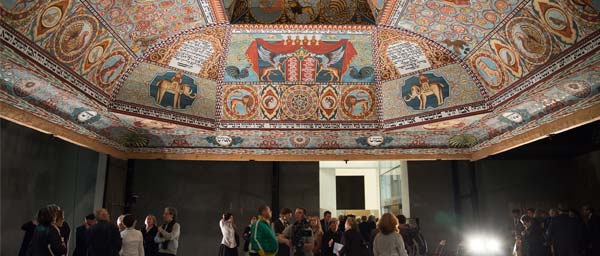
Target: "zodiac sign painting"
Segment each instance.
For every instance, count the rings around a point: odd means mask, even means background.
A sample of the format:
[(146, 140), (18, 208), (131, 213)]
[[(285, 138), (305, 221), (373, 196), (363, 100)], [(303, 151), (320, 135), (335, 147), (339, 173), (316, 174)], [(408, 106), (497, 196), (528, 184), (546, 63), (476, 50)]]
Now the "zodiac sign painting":
[(62, 25), (54, 40), (55, 57), (64, 62), (71, 62), (79, 58), (95, 39), (99, 31), (99, 27), (97, 19), (89, 14), (76, 16), (67, 20), (64, 25)]
[(432, 108), (436, 108), (444, 104), (445, 98), (449, 97), (450, 87), (445, 78), (428, 73), (423, 73), (406, 79), (403, 85), (402, 84), (400, 90), (402, 93), (402, 99), (406, 104), (408, 106), (416, 110), (423, 110), (430, 107)]
[(155, 76), (153, 80), (150, 83), (150, 96), (154, 98), (156, 103), (164, 107), (169, 107), (175, 109), (184, 109), (192, 104), (197, 97), (199, 89), (192, 77), (186, 75), (181, 71), (174, 72), (170, 71), (164, 74)]
[(362, 86), (352, 88), (345, 91), (342, 96), (342, 111), (345, 115), (354, 119), (362, 119), (368, 117), (373, 113), (375, 101), (374, 93), (370, 88)]
[[(246, 52), (252, 69), (257, 75), (259, 81), (276, 82), (341, 82), (344, 75), (349, 69), (352, 59), (358, 54), (351, 42), (347, 39), (341, 39), (337, 41), (325, 41), (319, 40), (313, 35), (295, 36), (288, 35), (286, 40), (274, 41), (267, 41), (259, 38), (254, 40), (250, 45)], [(373, 81), (374, 77), (370, 67), (363, 67), (359, 69), (354, 68), (352, 74), (354, 79), (365, 82), (369, 82)]]
[(234, 119), (247, 119), (253, 116), (257, 111), (259, 103), (258, 97), (253, 88), (246, 86), (241, 85), (237, 86), (230, 86), (225, 89), (224, 95), (224, 102), (223, 100), (225, 114), (230, 117)]

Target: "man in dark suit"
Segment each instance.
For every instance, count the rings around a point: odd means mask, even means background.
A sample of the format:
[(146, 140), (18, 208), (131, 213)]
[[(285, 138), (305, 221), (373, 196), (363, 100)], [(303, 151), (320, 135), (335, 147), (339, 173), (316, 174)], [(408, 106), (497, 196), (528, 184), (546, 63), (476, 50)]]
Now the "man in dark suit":
[(321, 224), (321, 227), (324, 233), (325, 233), (329, 230), (329, 226), (331, 219), (331, 213), (330, 211), (326, 211), (325, 210), (323, 219), (320, 220)]
[(550, 242), (554, 248), (555, 256), (579, 256), (583, 254), (584, 248), (584, 226), (582, 221), (576, 217), (570, 217), (568, 213), (568, 208), (563, 206), (559, 206), (559, 215), (554, 218), (553, 219), (548, 228), (548, 237)]
[(586, 242), (588, 253), (588, 255), (595, 256), (600, 256), (600, 216), (593, 211), (595, 210), (588, 205), (582, 206), (582, 211), (583, 215), (587, 218), (586, 227)]
[(76, 239), (75, 249), (73, 255), (74, 256), (87, 256), (87, 232), (89, 228), (95, 224), (96, 224), (96, 219), (94, 213), (87, 215), (85, 218), (84, 224), (76, 228), (76, 233), (75, 231)]
[(89, 228), (87, 235), (87, 250), (88, 256), (118, 256), (122, 245), (122, 242), (118, 227), (114, 224), (109, 222), (110, 216), (107, 210), (102, 208), (96, 211), (96, 215), (97, 223)]

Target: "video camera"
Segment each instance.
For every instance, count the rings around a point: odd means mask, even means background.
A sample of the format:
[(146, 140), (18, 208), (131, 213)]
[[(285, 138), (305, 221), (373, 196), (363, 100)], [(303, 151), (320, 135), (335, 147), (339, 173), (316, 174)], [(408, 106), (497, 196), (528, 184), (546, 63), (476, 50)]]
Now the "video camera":
[(308, 242), (308, 239), (312, 237), (313, 235), (312, 230), (307, 220), (303, 219), (302, 221), (294, 223), (293, 227), (292, 228), (293, 233), (292, 242), (295, 248), (294, 252), (295, 250), (294, 256), (304, 256), (304, 244)]

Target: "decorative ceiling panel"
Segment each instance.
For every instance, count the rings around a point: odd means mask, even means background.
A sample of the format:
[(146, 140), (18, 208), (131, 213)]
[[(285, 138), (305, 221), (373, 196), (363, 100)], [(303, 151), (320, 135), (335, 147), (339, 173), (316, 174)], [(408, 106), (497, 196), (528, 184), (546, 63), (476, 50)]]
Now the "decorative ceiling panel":
[(397, 128), (408, 125), (413, 125), (424, 122), (430, 122), (436, 119), (454, 116), (462, 116), (479, 112), (486, 110), (483, 96), (479, 87), (475, 85), (468, 71), (458, 64), (453, 64), (398, 79), (385, 82), (381, 85), (383, 93), (382, 100), (383, 117), (386, 128)]
[(217, 83), (213, 81), (197, 77), (193, 74), (184, 71), (167, 68), (148, 63), (140, 63), (124, 83), (118, 94), (116, 99), (119, 104), (114, 105), (121, 111), (131, 111), (138, 114), (193, 125), (212, 127), (215, 116), (216, 106), (216, 91)]
[(218, 16), (213, 13), (210, 0), (181, 0), (177, 1), (169, 0), (150, 1), (146, 0), (129, 0), (125, 1), (115, 0), (83, 0), (91, 5), (95, 10), (126, 43), (129, 48), (138, 55), (153, 44), (174, 34), (197, 27), (216, 23)]
[(231, 24), (324, 24), (347, 25), (352, 24), (371, 25), (375, 25), (375, 19), (368, 0), (238, 0), (234, 3), (228, 3), (231, 9)]
[(579, 46), (577, 43), (587, 36), (591, 35), (600, 28), (600, 19), (594, 19), (588, 20), (582, 9), (575, 8), (576, 6), (583, 7), (568, 0), (557, 2), (552, 2), (545, 0), (536, 0), (531, 2), (489, 37), (489, 41), (470, 55), (467, 60), (482, 82), (490, 95), (494, 95), (527, 76), (528, 73), (554, 61), (570, 48)]
[(393, 8), (386, 8), (387, 13), (381, 14), (385, 17), (382, 21), (383, 24), (408, 30), (444, 44), (450, 49), (454, 50), (457, 55), (465, 56), (490, 32), (505, 19), (510, 17), (512, 11), (519, 8), (520, 0), (487, 0), (483, 1), (459, 0), (397, 0)]
[(375, 69), (373, 63), (372, 28), (364, 26), (349, 27), (313, 26), (277, 26), (276, 28), (264, 26), (236, 26), (232, 32), (224, 80), (226, 82), (277, 82), (300, 83), (335, 83), (358, 82), (375, 82)]

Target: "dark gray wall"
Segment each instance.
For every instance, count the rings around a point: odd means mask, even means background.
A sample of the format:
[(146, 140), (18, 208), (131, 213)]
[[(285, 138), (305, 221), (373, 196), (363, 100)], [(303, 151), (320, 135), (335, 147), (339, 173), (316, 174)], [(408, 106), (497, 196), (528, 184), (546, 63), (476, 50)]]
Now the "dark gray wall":
[[(586, 203), (600, 207), (600, 165), (600, 150), (574, 157), (534, 159), (486, 159), (472, 163), (464, 161), (455, 161), (455, 168), (458, 175), (458, 200), (455, 201), (455, 185), (453, 181), (451, 161), (408, 161), (409, 187), (411, 207), (411, 217), (420, 217), (423, 231), (433, 249), (441, 239), (448, 239), (452, 242), (459, 240), (466, 233), (479, 229), (492, 230), (502, 236), (510, 237), (511, 220), (510, 210), (516, 208), (540, 208), (545, 209), (554, 208), (561, 202), (577, 208)], [(476, 193), (472, 191), (470, 168), (474, 168)]]
[[(1, 255), (16, 255), (19, 249), (23, 233), (20, 229), (21, 225), (31, 219), (41, 207), (51, 203), (57, 204), (65, 210), (66, 220), (73, 230), (83, 222), (84, 216), (91, 212), (93, 207), (98, 159), (98, 153), (66, 142), (60, 139), (18, 125), (0, 118), (1, 137), (0, 146), (1, 194)], [(74, 241), (70, 241), (72, 249)]]
[[(164, 206), (175, 206), (179, 212), (179, 221), (183, 227), (180, 242), (180, 255), (197, 255), (200, 250), (205, 255), (216, 255), (222, 237), (218, 224), (221, 214), (225, 212), (233, 213), (240, 234), (247, 224), (251, 216), (256, 214), (257, 207), (262, 204), (272, 205), (272, 178), (273, 162), (213, 162), (191, 161), (136, 160), (132, 192), (141, 196), (133, 208), (133, 213), (138, 217), (140, 226), (147, 214), (152, 213), (159, 217), (159, 223), (163, 223), (160, 217)], [(318, 179), (318, 163), (279, 163), (280, 177), (280, 207), (304, 207), (313, 213), (318, 213), (319, 194)]]

